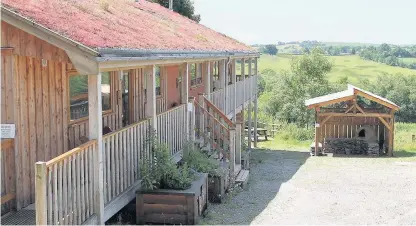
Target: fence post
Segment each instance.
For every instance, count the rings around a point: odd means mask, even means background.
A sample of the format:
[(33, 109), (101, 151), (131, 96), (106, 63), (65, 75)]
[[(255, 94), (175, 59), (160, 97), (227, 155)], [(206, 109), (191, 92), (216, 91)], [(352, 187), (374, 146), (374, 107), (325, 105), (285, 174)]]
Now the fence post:
[(242, 144), (241, 140), (242, 136), (241, 132), (242, 130), (242, 124), (238, 122), (237, 124), (236, 122), (236, 130), (235, 147), (235, 160), (236, 164), (241, 164), (241, 154)]
[(37, 162), (35, 166), (35, 175), (36, 173), (35, 182), (35, 191), (36, 221), (36, 225), (47, 225), (47, 174), (47, 170), (46, 163), (44, 162)]
[(236, 130), (234, 129), (230, 129), (229, 131), (230, 139), (229, 143), (230, 155), (229, 159), (230, 165), (231, 176), (230, 178), (232, 183), (234, 182), (235, 174), (234, 176), (235, 164), (236, 157), (235, 159), (236, 147)]
[[(204, 116), (202, 108), (201, 111), (199, 115), (199, 133), (199, 137), (205, 137), (204, 120)], [(199, 96), (199, 103), (202, 107), (204, 109), (206, 108), (204, 98), (204, 93), (200, 93)]]
[(190, 127), (189, 128), (189, 138), (194, 144), (195, 138), (195, 112), (194, 103), (195, 99), (192, 97), (190, 97), (188, 103), (188, 107), (189, 123)]

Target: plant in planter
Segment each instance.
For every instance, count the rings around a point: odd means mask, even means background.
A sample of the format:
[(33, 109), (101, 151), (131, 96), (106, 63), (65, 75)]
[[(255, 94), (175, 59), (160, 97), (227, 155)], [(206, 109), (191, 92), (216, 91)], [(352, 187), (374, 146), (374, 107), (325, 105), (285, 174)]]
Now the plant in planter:
[(211, 158), (199, 148), (194, 146), (192, 143), (188, 143), (184, 148), (183, 163), (188, 164), (188, 166), (196, 170), (197, 172), (206, 173), (208, 174), (208, 197), (211, 202), (221, 202), (223, 198), (228, 187), (228, 172), (229, 172), (227, 163), (224, 161), (219, 161)]
[(162, 224), (195, 224), (199, 215), (201, 215), (206, 208), (207, 192), (208, 183), (207, 174), (197, 173), (185, 164), (178, 166), (171, 160), (170, 154), (166, 145), (161, 144), (152, 139), (153, 150), (150, 158), (143, 160), (141, 164), (142, 186), (142, 191), (137, 192), (136, 200), (137, 224), (151, 223)]

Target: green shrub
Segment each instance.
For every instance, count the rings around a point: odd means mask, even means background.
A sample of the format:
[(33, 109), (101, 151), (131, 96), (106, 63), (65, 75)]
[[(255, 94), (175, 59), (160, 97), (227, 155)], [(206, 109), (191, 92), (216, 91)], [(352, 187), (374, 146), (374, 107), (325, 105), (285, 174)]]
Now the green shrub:
[(183, 190), (189, 188), (195, 178), (195, 176), (191, 169), (185, 164), (178, 167), (172, 160), (167, 146), (158, 142), (154, 135), (152, 135), (148, 142), (150, 142), (153, 148), (152, 156), (148, 158), (143, 159), (140, 166), (140, 170), (142, 178), (142, 187), (146, 190), (152, 190), (161, 188), (166, 189), (174, 189)]
[(189, 166), (191, 168), (201, 173), (207, 173), (211, 176), (219, 176), (223, 174), (224, 172), (218, 161), (214, 159), (209, 158), (207, 154), (203, 153), (203, 151), (202, 150), (191, 143), (189, 143), (185, 145), (183, 158), (183, 162)]
[(292, 140), (290, 139), (301, 141), (305, 141), (313, 139), (314, 136), (314, 132), (313, 128), (308, 128), (300, 127), (295, 124), (291, 123), (281, 123), (279, 127), (278, 133), (281, 138), (285, 140)]

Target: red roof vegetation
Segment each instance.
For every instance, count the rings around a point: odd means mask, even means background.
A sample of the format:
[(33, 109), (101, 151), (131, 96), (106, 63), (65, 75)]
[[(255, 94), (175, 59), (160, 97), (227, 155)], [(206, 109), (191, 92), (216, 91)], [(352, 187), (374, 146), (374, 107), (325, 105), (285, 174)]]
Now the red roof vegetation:
[(188, 50), (211, 51), (256, 52), (246, 45), (195, 22), (163, 7), (158, 4), (141, 0), (137, 3), (133, 0), (2, 0), (3, 6), (48, 28), (62, 35), (92, 48), (116, 48), (158, 50)]

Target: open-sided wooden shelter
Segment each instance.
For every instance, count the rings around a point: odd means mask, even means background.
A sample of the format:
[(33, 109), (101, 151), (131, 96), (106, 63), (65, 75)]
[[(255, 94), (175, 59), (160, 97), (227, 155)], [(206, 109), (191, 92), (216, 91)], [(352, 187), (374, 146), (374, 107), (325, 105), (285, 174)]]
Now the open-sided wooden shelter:
[[(68, 224), (95, 223), (102, 224), (135, 197), (135, 192), (140, 188), (139, 161), (151, 150), (145, 144), (149, 137), (150, 129), (155, 131), (159, 140), (167, 144), (174, 160), (180, 159), (182, 147), (187, 140), (202, 140), (201, 144), (212, 143), (225, 152), (234, 173), (239, 174), (241, 138), (236, 116), (247, 106), (251, 112), (252, 101), (256, 112), (257, 51), (246, 45), (197, 23), (159, 5), (145, 0), (117, 0), (113, 1), (81, 0), (68, 1), (54, 0), (27, 1), (23, 0), (3, 0), (1, 7), (1, 124), (15, 125), (15, 136), (1, 141), (2, 214), (11, 210), (18, 210), (36, 204), (36, 224)], [(241, 75), (235, 70), (241, 66)]]
[(393, 156), (394, 142), (394, 113), (399, 110), (399, 106), (392, 102), (384, 98), (367, 91), (361, 89), (352, 85), (348, 85), (348, 89), (344, 91), (314, 98), (305, 101), (306, 106), (310, 109), (314, 109), (316, 121), (315, 128), (315, 155), (317, 155), (319, 150), (319, 144), (322, 144), (322, 149), (325, 150), (325, 140), (336, 138), (352, 138), (364, 136), (365, 132), (361, 132), (367, 128), (373, 136), (375, 141), (379, 143), (381, 151), (387, 150), (389, 156)]

